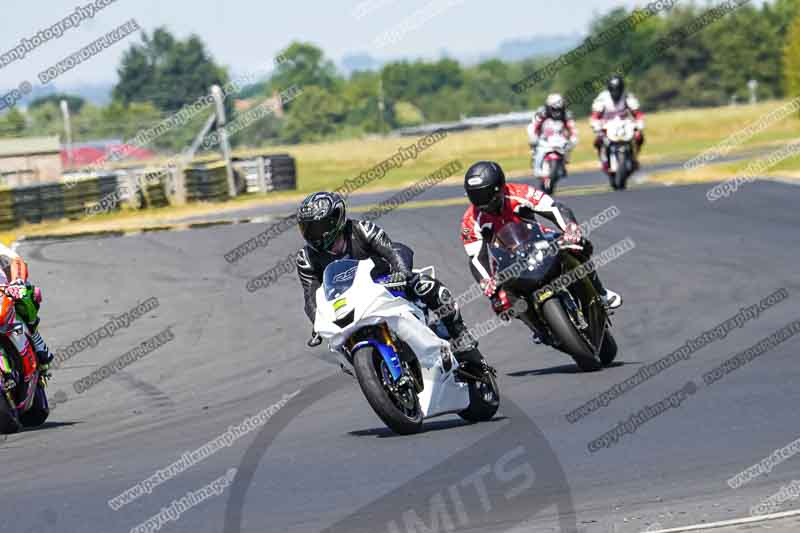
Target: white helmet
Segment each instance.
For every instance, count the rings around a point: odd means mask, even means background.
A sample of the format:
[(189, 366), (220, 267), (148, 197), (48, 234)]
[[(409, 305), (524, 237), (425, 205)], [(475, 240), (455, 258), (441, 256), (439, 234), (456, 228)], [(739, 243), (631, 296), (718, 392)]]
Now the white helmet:
[(557, 120), (563, 120), (565, 113), (565, 103), (563, 97), (557, 93), (552, 93), (546, 99), (546, 111), (549, 116)]

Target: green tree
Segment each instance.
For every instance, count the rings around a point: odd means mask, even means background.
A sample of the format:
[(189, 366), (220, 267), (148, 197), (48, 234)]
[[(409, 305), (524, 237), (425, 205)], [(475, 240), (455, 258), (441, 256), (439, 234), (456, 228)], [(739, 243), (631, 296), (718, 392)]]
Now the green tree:
[(310, 43), (304, 42), (292, 42), (279, 56), (283, 59), (278, 65), (275, 73), (271, 79), (271, 87), (280, 91), (294, 85), (300, 88), (314, 86), (326, 90), (334, 90), (341, 81), (332, 62), (324, 57), (323, 51)]
[(70, 109), (71, 113), (80, 113), (86, 102), (82, 97), (73, 95), (63, 94), (52, 94), (42, 97), (40, 97), (32, 101), (29, 105), (29, 109), (34, 109), (43, 105), (49, 102), (53, 102), (60, 106), (60, 100), (66, 100)]
[(317, 141), (337, 133), (337, 126), (345, 119), (346, 111), (342, 98), (338, 95), (319, 87), (311, 86), (304, 89), (301, 95), (296, 98), (295, 103), (288, 111), (282, 137), (287, 142), (292, 143)]
[(13, 108), (3, 116), (0, 116), (0, 136), (5, 137), (20, 137), (25, 133), (27, 126), (25, 117), (17, 108)]
[[(228, 80), (227, 74), (223, 68), (214, 63), (200, 38), (193, 34), (184, 41), (176, 39), (166, 28), (158, 28), (150, 35), (143, 33), (141, 44), (136, 44), (124, 52), (121, 65), (118, 70), (119, 80), (113, 91), (114, 100), (126, 105), (136, 102), (150, 102), (157, 108), (163, 111), (172, 113), (208, 93), (210, 86), (214, 84), (224, 85)], [(227, 98), (228, 112), (233, 109)]]
[(374, 133), (380, 131), (379, 98), (380, 74), (375, 72), (355, 72), (343, 87), (341, 92), (346, 111), (345, 124), (350, 127), (363, 132), (370, 132)]
[(401, 101), (396, 103), (394, 107), (394, 113), (397, 123), (400, 127), (409, 126), (415, 126), (420, 124), (423, 122), (424, 118), (421, 112), (417, 107), (410, 103)]
[(783, 51), (783, 76), (786, 93), (792, 96), (800, 96), (800, 12), (795, 17), (789, 29)]
[(28, 111), (29, 122), (30, 126), (28, 132), (32, 135), (38, 136), (49, 135), (60, 135), (63, 131), (63, 121), (61, 112), (58, 105), (54, 102), (48, 102), (36, 108)]

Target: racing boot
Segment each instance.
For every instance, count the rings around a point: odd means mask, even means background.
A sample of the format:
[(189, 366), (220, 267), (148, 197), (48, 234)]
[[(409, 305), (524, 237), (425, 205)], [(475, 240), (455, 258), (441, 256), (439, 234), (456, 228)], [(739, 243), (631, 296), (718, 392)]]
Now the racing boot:
[(623, 301), (621, 295), (605, 288), (597, 275), (596, 271), (592, 270), (589, 276), (589, 278), (595, 288), (601, 296), (606, 307), (611, 310), (615, 310), (622, 306)]
[(451, 339), (451, 346), (453, 354), (457, 361), (468, 369), (472, 368), (482, 373), (490, 372), (495, 376), (495, 369), (488, 364), (478, 349), (478, 341), (468, 329), (467, 330), (459, 311), (441, 319)]
[(39, 319), (37, 319), (30, 329), (30, 340), (37, 357), (38, 364), (41, 374), (47, 378), (49, 375), (49, 368), (54, 358), (53, 354), (39, 332), (38, 327)]

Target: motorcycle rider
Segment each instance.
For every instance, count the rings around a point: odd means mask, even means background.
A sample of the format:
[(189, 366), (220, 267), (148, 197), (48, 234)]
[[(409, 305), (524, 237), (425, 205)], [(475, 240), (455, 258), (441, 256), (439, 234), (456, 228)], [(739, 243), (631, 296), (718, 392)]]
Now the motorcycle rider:
[[(344, 199), (336, 192), (316, 192), (304, 199), (297, 211), (297, 222), (306, 245), (296, 253), (296, 266), (305, 301), (305, 312), (313, 324), (316, 311), (316, 290), (321, 286), (324, 269), (333, 261), (345, 258), (360, 260), (371, 258), (375, 263), (374, 276), (389, 275), (391, 283), (406, 282), (406, 295), (413, 299), (418, 298), (431, 310), (444, 309), (444, 305), (453, 302), (452, 294), (440, 281), (426, 275), (412, 272), (413, 251), (405, 245), (392, 242), (384, 230), (370, 221), (347, 219)], [(484, 360), (477, 348), (477, 343), (468, 331), (456, 306), (450, 305), (450, 313), (439, 316), (450, 337), (454, 355), (459, 362), (473, 364), (483, 372), (492, 370)], [(312, 331), (311, 345), (318, 344), (319, 338), (317, 333)]]
[[(464, 187), (471, 204), (464, 213), (461, 226), (461, 239), (470, 261), (470, 269), (475, 279), (491, 302), (492, 308), (498, 315), (511, 308), (513, 304), (504, 290), (496, 285), (495, 273), (491, 271), (487, 246), (492, 236), (506, 224), (524, 221), (537, 224), (536, 214), (556, 224), (563, 233), (562, 239), (581, 262), (589, 261), (593, 248), (592, 244), (583, 237), (575, 216), (572, 210), (545, 193), (526, 184), (507, 184), (504, 172), (496, 162), (480, 161), (470, 166), (465, 175)], [(603, 287), (596, 273), (593, 269), (588, 276), (609, 309), (617, 309), (623, 304), (620, 295)], [(533, 341), (539, 342), (536, 334)]]
[(31, 343), (36, 354), (40, 370), (43, 375), (47, 376), (49, 367), (54, 357), (41, 335), (38, 328), (40, 321), (38, 314), (41, 301), (41, 294), (39, 290), (28, 282), (28, 268), (21, 256), (9, 248), (0, 243), (0, 284), (6, 285), (5, 294), (15, 302), (15, 310), (19, 318), (24, 321), (29, 330)]
[(604, 172), (608, 172), (609, 165), (606, 154), (603, 149), (604, 133), (603, 126), (606, 120), (619, 116), (631, 116), (635, 121), (635, 135), (634, 140), (635, 146), (633, 162), (635, 171), (639, 169), (638, 155), (644, 142), (644, 115), (640, 109), (639, 100), (630, 92), (626, 92), (624, 79), (620, 76), (616, 75), (610, 78), (607, 84), (607, 89), (599, 94), (593, 102), (590, 123), (595, 135), (594, 146), (597, 150)]
[[(539, 149), (539, 141), (544, 133), (545, 138), (553, 133), (562, 133), (569, 141), (565, 153), (565, 163), (569, 163), (569, 158), (572, 151), (578, 143), (578, 131), (571, 113), (567, 110), (565, 101), (561, 95), (556, 92), (547, 96), (544, 106), (537, 109), (533, 118), (527, 129), (533, 162), (534, 176), (538, 178), (549, 178), (542, 170), (542, 166), (546, 152)], [(546, 123), (550, 126), (549, 131), (542, 131)]]

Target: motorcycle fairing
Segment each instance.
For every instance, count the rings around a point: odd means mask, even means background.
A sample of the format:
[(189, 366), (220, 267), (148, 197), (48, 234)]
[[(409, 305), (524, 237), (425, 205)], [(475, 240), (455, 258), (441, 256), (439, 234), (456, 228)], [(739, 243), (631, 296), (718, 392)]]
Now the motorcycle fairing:
[[(448, 342), (438, 337), (427, 325), (424, 311), (405, 298), (393, 295), (388, 289), (372, 280), (371, 272), (375, 265), (371, 258), (361, 261), (343, 260), (358, 264), (351, 281), (346, 279), (349, 274), (343, 276), (335, 282), (341, 286), (348, 282), (347, 290), (327, 291), (334, 301), (326, 297), (325, 282), (316, 293), (317, 310), (315, 318), (315, 330), (329, 342), (329, 348), (337, 353), (343, 351), (348, 338), (365, 327), (383, 323), (400, 339), (407, 344), (419, 362), (423, 380), (423, 391), (418, 394), (423, 415), (427, 418), (441, 414), (463, 410), (469, 406), (468, 384), (455, 380), (454, 371), (458, 366), (454, 359), (448, 371), (444, 370), (443, 355), (450, 347)], [(342, 264), (332, 268), (330, 279), (334, 277), (333, 271), (348, 272), (353, 265)], [(353, 319), (347, 324), (337, 325), (336, 321), (352, 312)], [(369, 339), (379, 345), (384, 344), (375, 339)]]

